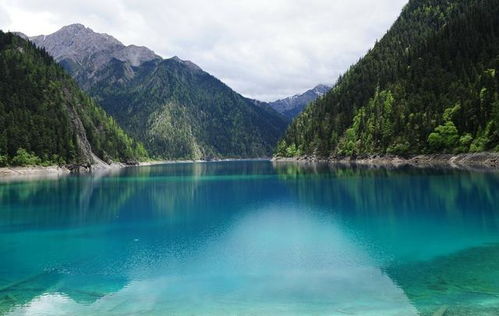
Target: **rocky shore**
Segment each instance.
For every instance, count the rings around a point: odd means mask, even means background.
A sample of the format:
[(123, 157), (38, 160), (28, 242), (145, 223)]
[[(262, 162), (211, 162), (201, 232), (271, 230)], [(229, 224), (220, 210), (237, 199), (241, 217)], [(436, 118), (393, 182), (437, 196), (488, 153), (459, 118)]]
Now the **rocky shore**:
[(71, 173), (70, 169), (66, 167), (54, 166), (49, 166), (45, 167), (39, 166), (32, 166), (28, 167), (4, 167), (0, 168), (0, 177), (13, 176), (48, 176), (50, 175), (55, 176), (66, 175)]
[(461, 154), (444, 154), (422, 155), (416, 155), (404, 157), (391, 155), (375, 155), (351, 157), (349, 156), (336, 156), (326, 157), (306, 156), (291, 158), (274, 157), (273, 161), (291, 161), (314, 162), (340, 163), (347, 164), (354, 164), (372, 166), (392, 166), (396, 167), (403, 166), (428, 167), (442, 167), (463, 168), (467, 169), (471, 168), (484, 169), (499, 169), (499, 153), (495, 153), (483, 152), (485, 153)]
[(115, 170), (127, 167), (142, 166), (149, 166), (161, 164), (185, 162), (194, 162), (192, 161), (148, 161), (144, 162), (130, 161), (122, 163), (122, 162), (107, 164), (100, 160), (94, 160), (95, 164), (72, 164), (61, 166), (36, 166), (14, 167), (0, 167), (0, 180), (32, 179), (41, 178), (56, 178), (67, 175), (72, 174), (99, 173)]
[(106, 164), (100, 163), (92, 164), (75, 164), (60, 166), (37, 166), (15, 167), (4, 167), (0, 168), (0, 178), (6, 179), (23, 178), (55, 178), (71, 174), (82, 174), (94, 172), (99, 172), (111, 170), (116, 170), (125, 167), (160, 164), (165, 162), (153, 161), (151, 162), (116, 163)]

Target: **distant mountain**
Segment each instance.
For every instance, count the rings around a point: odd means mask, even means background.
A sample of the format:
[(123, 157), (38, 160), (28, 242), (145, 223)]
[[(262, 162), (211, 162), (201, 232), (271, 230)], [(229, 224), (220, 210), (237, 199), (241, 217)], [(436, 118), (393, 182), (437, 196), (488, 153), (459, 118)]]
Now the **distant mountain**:
[(331, 86), (321, 84), (301, 94), (271, 102), (269, 104), (273, 109), (282, 114), (290, 119), (292, 119), (302, 112), (307, 105), (322, 96), (330, 90)]
[(0, 165), (53, 164), (100, 164), (113, 161), (135, 161), (147, 156), (143, 147), (125, 134), (123, 130), (88, 96), (80, 90), (75, 81), (45, 52), (37, 48), (33, 44), (22, 38), (11, 33), (0, 32)]
[(45, 49), (79, 82), (80, 86), (96, 98), (103, 107), (128, 133), (142, 141), (151, 154), (157, 157), (172, 159), (184, 158), (189, 159), (224, 157), (256, 157), (271, 156), (274, 147), (287, 125), (287, 119), (266, 105), (258, 105), (237, 93), (190, 61), (185, 61), (178, 58), (162, 59), (147, 48), (132, 46), (125, 46), (110, 35), (96, 33), (80, 24), (66, 26), (54, 33), (30, 38), (36, 45)]
[(326, 95), (310, 106), (292, 122), (278, 146), (277, 153), (282, 156), (312, 155), (321, 157), (384, 154), (413, 155), (423, 153), (461, 153), (499, 150), (499, 0), (410, 0), (395, 23), (383, 38), (356, 64), (349, 69)]

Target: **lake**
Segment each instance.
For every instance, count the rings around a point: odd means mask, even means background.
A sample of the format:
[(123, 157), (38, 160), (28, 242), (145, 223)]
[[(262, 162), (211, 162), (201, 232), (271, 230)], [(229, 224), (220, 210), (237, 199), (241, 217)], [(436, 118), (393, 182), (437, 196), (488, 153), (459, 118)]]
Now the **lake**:
[(128, 168), (101, 174), (0, 183), (0, 314), (15, 315), (191, 315), (195, 314), (306, 315), (436, 315), (499, 314), (499, 173), (445, 169), (399, 168), (373, 168), (317, 164), (275, 163), (268, 161), (230, 161), (203, 163), (184, 163)]

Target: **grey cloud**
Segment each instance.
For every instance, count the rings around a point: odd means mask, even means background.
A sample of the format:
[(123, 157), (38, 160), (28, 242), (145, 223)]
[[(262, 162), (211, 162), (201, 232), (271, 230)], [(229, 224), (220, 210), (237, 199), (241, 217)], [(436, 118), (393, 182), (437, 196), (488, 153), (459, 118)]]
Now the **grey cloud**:
[(11, 23), (9, 16), (6, 11), (0, 10), (0, 25), (10, 25)]
[(67, 1), (53, 0), (3, 0), (0, 4), (0, 10), (9, 13), (10, 21), (1, 19), (0, 27), (18, 30), (31, 35), (51, 33), (66, 24), (80, 22), (99, 32), (109, 33), (126, 44), (134, 44), (147, 46), (163, 57), (177, 56), (191, 60), (244, 95), (264, 100), (272, 100), (302, 92), (319, 83), (331, 83), (374, 44), (375, 40), (383, 35), (398, 15), (406, 0), (272, 0), (215, 0), (211, 1), (199, 0), (107, 0)]

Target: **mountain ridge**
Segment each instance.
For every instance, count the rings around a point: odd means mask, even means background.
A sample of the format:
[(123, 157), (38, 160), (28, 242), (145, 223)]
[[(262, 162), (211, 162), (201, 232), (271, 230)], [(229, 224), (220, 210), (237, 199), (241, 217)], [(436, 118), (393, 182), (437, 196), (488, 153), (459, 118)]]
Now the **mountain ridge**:
[(345, 73), (325, 96), (317, 100), (292, 122), (276, 149), (276, 155), (291, 157), (302, 156), (329, 157), (379, 155), (409, 155), (443, 153), (463, 153), (499, 150), (499, 75), (498, 23), (499, 3), (489, 0), (411, 0), (404, 8), (400, 16), (379, 42), (362, 58)]
[(76, 164), (83, 165), (101, 165), (115, 161), (130, 162), (146, 158), (147, 154), (141, 145), (130, 138), (117, 125), (95, 102), (79, 89), (76, 83), (47, 53), (21, 37), (11, 33), (0, 32), (0, 114), (0, 165)]
[(45, 49), (75, 78), (82, 88), (95, 98), (112, 117), (130, 134), (143, 142), (149, 152), (159, 158), (176, 159), (191, 159), (233, 157), (270, 157), (274, 147), (287, 125), (287, 119), (266, 104), (256, 104), (251, 100), (242, 96), (192, 62), (175, 57), (164, 59), (156, 55), (146, 54), (139, 64), (117, 55), (117, 51), (121, 52), (125, 49), (113, 37), (94, 32), (80, 24), (65, 27), (51, 35), (32, 37), (36, 45)]
[[(141, 63), (161, 57), (157, 55), (151, 50), (143, 46), (131, 45), (127, 46), (112, 36), (106, 33), (99, 33), (95, 32), (90, 28), (78, 23), (74, 23), (63, 27), (59, 30), (49, 35), (42, 35), (27, 37), (38, 46), (42, 46), (49, 51), (56, 61), (60, 61), (68, 56), (77, 58), (81, 60), (88, 55), (96, 54), (105, 51), (109, 51), (111, 56), (120, 60), (129, 62), (134, 66), (139, 66)], [(80, 51), (84, 48), (89, 49), (89, 51)], [(84, 41), (84, 45), (78, 45)]]
[(291, 120), (304, 110), (307, 105), (312, 102), (321, 97), (330, 90), (332, 86), (324, 84), (319, 84), (313, 88), (306, 91), (300, 94), (298, 94), (271, 102), (268, 103), (268, 105)]

